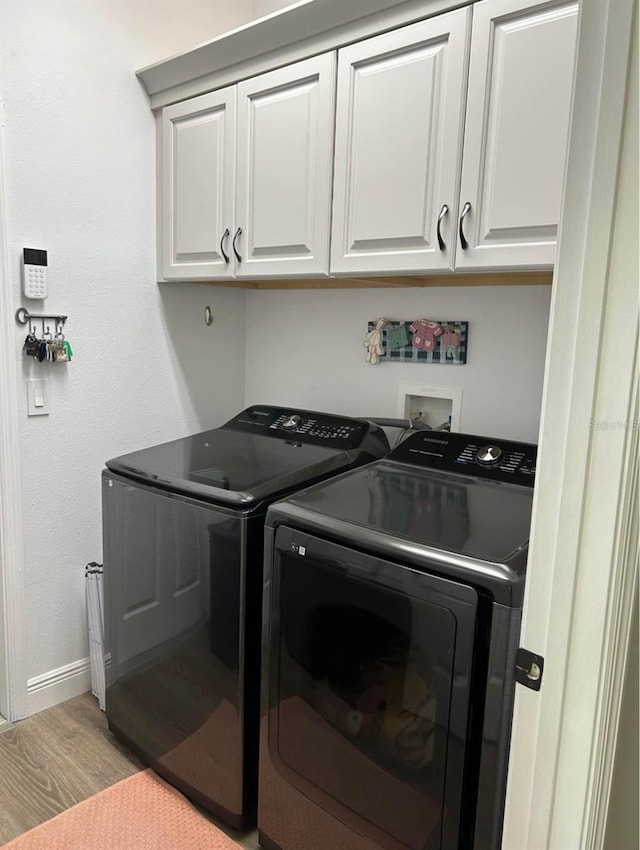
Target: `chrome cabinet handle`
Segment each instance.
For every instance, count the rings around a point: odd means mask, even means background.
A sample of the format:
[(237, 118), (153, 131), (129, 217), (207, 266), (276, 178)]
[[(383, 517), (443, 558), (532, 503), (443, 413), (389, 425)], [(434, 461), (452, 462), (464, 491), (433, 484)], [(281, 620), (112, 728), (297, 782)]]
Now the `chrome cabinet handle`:
[(459, 234), (461, 246), (464, 251), (468, 248), (468, 244), (467, 240), (464, 235), (463, 228), (463, 223), (465, 218), (471, 210), (471, 202), (466, 202), (463, 208), (460, 216), (459, 225)]
[(234, 235), (232, 242), (232, 248), (239, 263), (242, 259), (237, 249), (236, 245), (236, 241), (238, 237), (242, 234), (242, 228), (238, 227)]
[(224, 247), (224, 243), (228, 236), (229, 236), (230, 232), (228, 228), (226, 228), (222, 236), (220, 243), (220, 251), (224, 259), (225, 263), (229, 264), (229, 255), (225, 252)]
[(447, 204), (444, 204), (442, 207), (437, 220), (437, 239), (440, 251), (446, 251), (446, 245), (442, 237), (441, 230), (441, 223), (449, 211)]

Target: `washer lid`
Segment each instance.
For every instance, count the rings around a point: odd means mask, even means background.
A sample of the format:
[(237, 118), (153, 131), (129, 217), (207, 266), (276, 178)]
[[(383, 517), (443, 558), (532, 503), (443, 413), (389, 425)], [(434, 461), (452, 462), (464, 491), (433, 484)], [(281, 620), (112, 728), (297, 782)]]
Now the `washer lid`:
[(289, 440), (225, 429), (214, 429), (209, 431), (138, 451), (109, 460), (105, 464), (113, 472), (170, 490), (212, 501), (238, 505), (249, 504), (316, 480), (332, 472), (348, 468), (354, 459), (344, 450), (302, 443), (294, 438)]
[(288, 504), (304, 509), (305, 520), (326, 530), (340, 529), (342, 538), (346, 525), (350, 526), (348, 534), (354, 545), (364, 544), (368, 532), (375, 532), (391, 555), (407, 548), (402, 541), (495, 564), (505, 563), (528, 546), (533, 491), (529, 488), (478, 479), (472, 477), (411, 467), (387, 461), (379, 461), (292, 496), (281, 506), (284, 515)]

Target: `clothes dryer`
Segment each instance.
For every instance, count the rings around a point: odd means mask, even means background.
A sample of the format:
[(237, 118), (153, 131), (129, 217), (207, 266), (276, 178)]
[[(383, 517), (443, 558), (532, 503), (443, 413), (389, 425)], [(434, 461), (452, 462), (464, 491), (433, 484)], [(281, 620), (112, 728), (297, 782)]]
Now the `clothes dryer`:
[(514, 688), (514, 667), (519, 637), (536, 458), (534, 445), (452, 433), (421, 431), (407, 438), (387, 458), (304, 490), (271, 506), (266, 517), (266, 538), (259, 816), (260, 843), (265, 850), (468, 850), (500, 850)]

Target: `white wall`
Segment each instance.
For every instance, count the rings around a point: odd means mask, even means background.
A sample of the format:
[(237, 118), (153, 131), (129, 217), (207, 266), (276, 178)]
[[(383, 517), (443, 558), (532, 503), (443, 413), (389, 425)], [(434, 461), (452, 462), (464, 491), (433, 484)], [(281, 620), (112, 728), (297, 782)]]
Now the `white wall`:
[(274, 12), (282, 10), (292, 5), (298, 5), (300, 0), (295, 0), (292, 3), (291, 0), (253, 0), (253, 18), (256, 19), (263, 17)]
[[(76, 354), (71, 364), (45, 365), (26, 358), (19, 350), (26, 331), (16, 326), (16, 354), (18, 373), (26, 577), (29, 679), (87, 657), (83, 568), (89, 560), (101, 560), (100, 471), (106, 458), (219, 423), (242, 407), (244, 391), (244, 294), (229, 289), (155, 284), (155, 130), (146, 95), (133, 72), (142, 65), (205, 39), (251, 18), (251, 1), (170, 0), (2, 0), (0, 31), (0, 94), (5, 104), (5, 167), (12, 296), (16, 307), (24, 302), (20, 292), (20, 259), (23, 246), (48, 249), (50, 297), (44, 304), (46, 311), (68, 313), (67, 333)], [(51, 414), (27, 419), (24, 379), (31, 376), (48, 376)], [(211, 304), (217, 320), (207, 329), (202, 318), (205, 304)], [(31, 302), (32, 313), (42, 310), (43, 304)]]
[[(269, 402), (363, 416), (398, 416), (398, 385), (402, 383), (455, 386), (463, 389), (460, 431), (526, 441), (537, 441), (550, 296), (550, 286), (505, 286), (414, 289), (380, 289), (280, 291), (251, 291), (247, 295), (246, 403)], [(392, 319), (427, 318), (470, 321), (467, 365), (396, 363), (365, 364), (362, 341), (367, 331), (367, 321), (383, 316)]]
[[(20, 257), (23, 246), (48, 249), (50, 293), (44, 309), (69, 314), (67, 333), (76, 353), (72, 364), (45, 365), (29, 360), (19, 351), (25, 331), (16, 325), (15, 341), (18, 376), (28, 628), (28, 677), (32, 680), (87, 657), (83, 567), (88, 560), (101, 560), (100, 474), (105, 458), (218, 424), (250, 401), (264, 401), (361, 414), (396, 416), (398, 382), (455, 384), (463, 387), (462, 427), (522, 439), (536, 439), (549, 295), (547, 288), (252, 292), (155, 282), (155, 131), (146, 96), (133, 71), (287, 4), (271, 0), (47, 0), (2, 0), (0, 26), (0, 95), (5, 105), (5, 166), (12, 297), (16, 307), (24, 301), (20, 292)], [(468, 367), (365, 366), (361, 342), (367, 319), (382, 315), (403, 318), (422, 315), (471, 321)], [(49, 379), (50, 416), (27, 419), (24, 379), (44, 375)], [(206, 303), (214, 309), (215, 325), (206, 329), (201, 317)]]
[[(254, 12), (252, 0), (155, 0), (98, 0), (98, 4), (106, 8), (110, 21), (116, 23), (119, 37), (129, 39), (136, 70), (190, 49), (217, 36), (249, 22), (259, 16)], [(86, 0), (76, 0), (77, 4), (86, 5)], [(68, 6), (73, 0), (66, 0)]]

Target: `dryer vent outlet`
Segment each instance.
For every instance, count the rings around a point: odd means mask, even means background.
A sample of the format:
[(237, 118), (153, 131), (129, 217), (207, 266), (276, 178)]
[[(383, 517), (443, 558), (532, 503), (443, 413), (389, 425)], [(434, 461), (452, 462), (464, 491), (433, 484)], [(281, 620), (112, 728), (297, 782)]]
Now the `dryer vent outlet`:
[(401, 384), (399, 388), (398, 407), (398, 413), (400, 417), (422, 422), (428, 425), (435, 430), (446, 430), (459, 431), (462, 394), (462, 389), (458, 387), (444, 387)]

